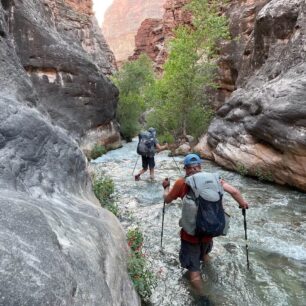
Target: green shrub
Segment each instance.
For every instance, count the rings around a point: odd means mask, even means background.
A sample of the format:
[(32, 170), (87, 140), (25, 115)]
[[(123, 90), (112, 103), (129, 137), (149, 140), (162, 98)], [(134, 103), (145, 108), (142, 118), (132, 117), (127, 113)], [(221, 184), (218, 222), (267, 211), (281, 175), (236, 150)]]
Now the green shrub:
[(113, 81), (119, 90), (119, 100), (117, 112), (117, 119), (120, 124), (120, 132), (125, 139), (129, 141), (140, 131), (140, 127), (139, 120), (141, 115), (146, 109), (147, 105), (151, 99), (150, 96), (155, 94), (154, 84), (155, 80), (151, 61), (147, 55), (142, 54), (137, 61), (126, 62), (123, 66), (112, 78)]
[(238, 162), (236, 166), (236, 170), (240, 175), (245, 176), (248, 174), (248, 170), (242, 163)]
[(269, 171), (265, 171), (257, 167), (255, 170), (255, 174), (258, 178), (260, 181), (264, 181), (273, 182), (274, 181), (272, 173)]
[(158, 140), (160, 144), (162, 144), (166, 142), (166, 143), (171, 144), (175, 142), (175, 138), (174, 140), (173, 134), (172, 136), (170, 133), (167, 133), (163, 134), (159, 136), (158, 135)]
[(143, 301), (148, 301), (152, 293), (152, 289), (156, 286), (156, 278), (154, 274), (151, 270), (146, 259), (145, 255), (142, 251), (143, 240), (143, 236), (139, 229), (135, 228), (136, 229), (130, 229), (127, 234), (127, 240), (131, 250), (130, 255), (128, 261), (128, 272), (131, 279), (134, 285), (136, 290), (140, 296)]
[(107, 209), (113, 213), (114, 215), (119, 216), (119, 210), (118, 206), (114, 201), (112, 198), (112, 194), (114, 193), (114, 184), (112, 180), (110, 178), (106, 177), (103, 177), (99, 178), (94, 178), (93, 186), (93, 190), (101, 205), (103, 207)]
[(90, 159), (95, 159), (101, 156), (107, 152), (106, 148), (103, 145), (99, 144), (95, 144), (93, 148), (90, 153)]
[(117, 204), (113, 202), (108, 202), (104, 205), (104, 209), (105, 208), (111, 212), (116, 216), (118, 217), (120, 214), (119, 208)]
[(107, 177), (102, 177), (100, 178), (95, 178), (94, 181), (93, 189), (96, 196), (102, 204), (103, 203), (109, 201), (111, 198), (111, 196), (114, 192), (114, 185), (113, 180)]
[(136, 229), (129, 229), (127, 235), (128, 244), (130, 247), (132, 251), (137, 252), (141, 249), (143, 242), (143, 236), (141, 232), (140, 232), (138, 228), (134, 228)]

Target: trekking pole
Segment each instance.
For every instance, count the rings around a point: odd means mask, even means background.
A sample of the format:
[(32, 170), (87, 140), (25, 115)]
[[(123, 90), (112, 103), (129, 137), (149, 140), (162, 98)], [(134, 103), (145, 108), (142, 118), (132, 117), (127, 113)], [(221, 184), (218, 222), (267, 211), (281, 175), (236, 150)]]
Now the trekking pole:
[(161, 248), (162, 250), (163, 235), (164, 220), (165, 208), (165, 200), (163, 204), (162, 219), (162, 223), (161, 238)]
[(247, 229), (246, 214), (246, 209), (244, 208), (242, 208), (242, 213), (244, 217), (244, 228), (245, 232), (246, 248), (246, 252), (247, 262), (247, 266), (248, 270), (250, 269), (249, 264), (248, 248), (247, 237)]
[(176, 166), (180, 173), (181, 176), (182, 174), (182, 173), (175, 159), (174, 158), (173, 154), (172, 157), (176, 165)]
[(134, 175), (134, 172), (137, 164), (138, 162), (139, 156), (138, 154), (137, 159), (133, 170), (132, 175)]

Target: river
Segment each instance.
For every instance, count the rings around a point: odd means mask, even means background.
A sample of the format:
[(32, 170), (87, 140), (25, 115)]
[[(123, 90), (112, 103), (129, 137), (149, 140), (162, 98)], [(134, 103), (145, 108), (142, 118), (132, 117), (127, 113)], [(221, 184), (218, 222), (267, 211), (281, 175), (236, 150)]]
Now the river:
[[(251, 207), (246, 212), (247, 221), (250, 270), (247, 269), (243, 217), (237, 203), (227, 194), (224, 198), (224, 208), (231, 216), (229, 235), (215, 238), (211, 262), (202, 268), (205, 290), (210, 302), (209, 305), (240, 306), (252, 305), (295, 306), (306, 305), (306, 194), (288, 188), (266, 183), (228, 171), (209, 161), (204, 161), (203, 170), (211, 172), (218, 171), (225, 180), (240, 190)], [(172, 183), (180, 176), (179, 168), (183, 174), (182, 157), (168, 157), (168, 150), (156, 155), (155, 181), (150, 181), (147, 173), (142, 176), (141, 180), (136, 182), (132, 173), (137, 159), (136, 140), (119, 149), (109, 152), (91, 163), (91, 167), (95, 172), (104, 174), (114, 180), (116, 191), (116, 200), (122, 213), (121, 222), (125, 229), (132, 225), (138, 225), (145, 237), (144, 247), (146, 255), (158, 277), (158, 282), (151, 298), (151, 305), (201, 305), (190, 289), (183, 270), (180, 266), (178, 256), (180, 243), (178, 222), (181, 212), (181, 201), (179, 200), (166, 207), (163, 237), (163, 253), (160, 249), (163, 198), (162, 200), (163, 189), (160, 182), (168, 176)], [(139, 157), (134, 175), (141, 167), (141, 159)]]

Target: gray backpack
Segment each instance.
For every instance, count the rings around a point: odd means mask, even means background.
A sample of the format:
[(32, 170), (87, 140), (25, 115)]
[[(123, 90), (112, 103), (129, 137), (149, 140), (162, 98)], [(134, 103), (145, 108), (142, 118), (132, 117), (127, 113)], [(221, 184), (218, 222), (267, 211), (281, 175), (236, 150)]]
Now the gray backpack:
[(200, 172), (186, 178), (186, 184), (190, 187), (187, 195), (183, 199), (182, 217), (179, 224), (189, 234), (195, 236), (213, 236), (226, 235), (229, 224), (229, 216), (224, 212), (222, 204), (222, 198), (224, 191), (220, 181), (219, 173)]
[(143, 132), (142, 132), (138, 135), (139, 139), (139, 140), (137, 148), (137, 153), (140, 155), (148, 157), (153, 157), (155, 154), (155, 148), (156, 140), (153, 134), (147, 131)]

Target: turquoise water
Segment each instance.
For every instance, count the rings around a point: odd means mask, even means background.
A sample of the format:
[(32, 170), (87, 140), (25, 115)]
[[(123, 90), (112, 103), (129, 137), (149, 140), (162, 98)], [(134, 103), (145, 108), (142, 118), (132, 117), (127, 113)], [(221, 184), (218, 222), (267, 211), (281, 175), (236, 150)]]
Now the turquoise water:
[(163, 200), (161, 182), (163, 178), (170, 177), (172, 185), (182, 170), (182, 157), (168, 157), (167, 150), (156, 155), (156, 181), (149, 181), (149, 174), (144, 174), (139, 182), (135, 182), (132, 173), (137, 160), (135, 174), (141, 167), (141, 160), (136, 153), (136, 142), (131, 142), (117, 150), (111, 151), (94, 161), (91, 166), (96, 172), (103, 173), (112, 178), (115, 184), (117, 202), (122, 212), (121, 221), (125, 229), (131, 226), (139, 226), (144, 234), (146, 255), (158, 277), (158, 284), (153, 293), (151, 300), (152, 305), (235, 305), (239, 306), (254, 305), (271, 305), (275, 306), (286, 305), (298, 306), (306, 304), (306, 194), (287, 188), (261, 182), (223, 169), (211, 162), (204, 162), (205, 171), (218, 171), (225, 180), (240, 190), (250, 205), (247, 215), (250, 272), (246, 267), (246, 260), (243, 217), (235, 201), (226, 195), (224, 199), (225, 210), (231, 215), (230, 229), (227, 237), (218, 237), (214, 239), (214, 247), (211, 254), (212, 260), (208, 265), (202, 268), (205, 292), (209, 299), (209, 303), (200, 302), (193, 294), (185, 277), (185, 270), (180, 267), (178, 256), (180, 243), (178, 222), (181, 211), (181, 201), (179, 200), (168, 206), (165, 214), (163, 240), (164, 250), (160, 252), (161, 229)]

